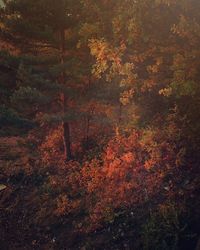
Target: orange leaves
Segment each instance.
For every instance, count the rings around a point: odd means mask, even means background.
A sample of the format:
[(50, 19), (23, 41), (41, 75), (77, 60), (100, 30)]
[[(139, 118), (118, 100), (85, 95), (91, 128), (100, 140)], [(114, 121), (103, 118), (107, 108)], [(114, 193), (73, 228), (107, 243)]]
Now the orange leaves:
[(108, 147), (107, 151), (106, 152), (106, 156), (107, 160), (114, 160), (115, 158), (115, 152), (111, 149), (113, 148)]
[(156, 165), (156, 161), (153, 159), (148, 159), (150, 160), (146, 160), (144, 164), (145, 169), (149, 170), (155, 166)]
[(134, 91), (135, 90), (131, 89), (127, 91), (124, 91), (122, 94), (121, 92), (120, 101), (123, 105), (126, 105), (130, 103), (132, 98), (133, 98), (134, 92)]
[(147, 71), (150, 73), (158, 73), (159, 71), (160, 66), (163, 64), (163, 58), (161, 57), (159, 57), (155, 59), (155, 63), (152, 65), (147, 66)]
[[(62, 165), (54, 176), (49, 177), (49, 184), (51, 189), (59, 191), (59, 196), (56, 201), (55, 211), (55, 215), (60, 216), (77, 212), (85, 208), (89, 216), (85, 218), (86, 223), (85, 230), (93, 229), (100, 226), (102, 222), (114, 220), (116, 210), (122, 207), (128, 207), (142, 204), (161, 192), (165, 184), (164, 180), (168, 173), (175, 168), (178, 160), (182, 159), (182, 152), (177, 153), (175, 146), (172, 140), (177, 132), (177, 130), (171, 122), (168, 127), (160, 129), (150, 128), (142, 131), (144, 132), (134, 130), (128, 135), (119, 135), (110, 140), (105, 147), (102, 155), (89, 161), (83, 161), (81, 166), (79, 162), (72, 161)], [(46, 149), (56, 141), (57, 136), (55, 131), (55, 135), (51, 134), (54, 140), (45, 143)], [(82, 227), (77, 230), (84, 230)]]
[(78, 200), (74, 200), (76, 201), (71, 200), (65, 195), (61, 195), (57, 198), (56, 203), (57, 201), (57, 207), (55, 211), (55, 214), (58, 216), (60, 216), (68, 214), (71, 212), (73, 212), (80, 207), (80, 201)]
[(116, 70), (120, 67), (121, 63), (121, 57), (126, 47), (125, 46), (123, 42), (120, 46), (121, 47), (115, 48), (113, 48), (106, 40), (102, 39), (100, 40), (96, 39), (92, 39), (89, 41), (89, 45), (90, 49), (92, 55), (96, 57), (96, 63), (93, 67), (93, 74), (98, 78), (100, 78), (102, 74), (106, 72), (109, 68), (109, 63), (111, 63)]
[(132, 163), (135, 159), (135, 158), (132, 152), (127, 152), (129, 153), (125, 153), (121, 158), (124, 162), (128, 163)]
[(131, 206), (135, 204), (140, 204), (145, 202), (163, 189), (162, 187), (164, 179), (168, 172), (175, 167), (176, 152), (174, 150), (174, 144), (168, 142), (169, 136), (168, 130), (161, 130), (157, 129), (156, 131), (149, 129), (144, 134), (134, 131), (128, 136), (118, 136), (117, 138), (113, 138), (108, 144), (101, 160), (94, 160), (84, 165), (81, 171), (82, 183), (87, 191), (87, 200), (95, 202), (90, 203), (88, 207), (92, 224), (97, 225), (103, 221), (113, 219), (115, 209), (117, 209), (123, 206)]
[(56, 129), (52, 129), (46, 137), (43, 143), (40, 145), (39, 150), (41, 154), (42, 158), (42, 161), (46, 164), (54, 164), (54, 163), (58, 164), (58, 162), (62, 162), (62, 150), (61, 150), (63, 146), (62, 135), (62, 128), (61, 126)]
[(71, 209), (69, 200), (65, 195), (61, 195), (61, 196), (57, 198), (57, 208), (55, 212), (56, 215), (61, 215), (69, 213)]
[(149, 80), (144, 80), (143, 84), (141, 88), (141, 92), (147, 92), (152, 90), (153, 88), (153, 86), (154, 88), (156, 84), (154, 80), (152, 79), (147, 79)]
[(127, 138), (122, 136), (114, 139), (110, 141), (105, 149), (105, 153), (103, 157), (102, 162), (98, 161), (92, 161), (91, 164), (87, 165), (83, 167), (82, 172), (83, 179), (86, 178), (85, 182), (89, 198), (89, 200), (93, 199), (92, 196), (96, 196), (97, 203), (93, 204), (90, 208), (91, 218), (94, 224), (95, 222), (103, 220), (107, 220), (106, 213), (109, 219), (112, 213), (108, 215), (106, 211), (109, 207), (112, 210), (124, 204), (131, 204), (134, 200), (136, 198), (135, 203), (137, 199), (134, 194), (134, 191), (138, 184), (134, 176), (136, 176), (138, 172), (142, 165), (139, 161), (137, 152), (135, 150), (139, 148), (138, 133), (133, 131), (133, 134)]

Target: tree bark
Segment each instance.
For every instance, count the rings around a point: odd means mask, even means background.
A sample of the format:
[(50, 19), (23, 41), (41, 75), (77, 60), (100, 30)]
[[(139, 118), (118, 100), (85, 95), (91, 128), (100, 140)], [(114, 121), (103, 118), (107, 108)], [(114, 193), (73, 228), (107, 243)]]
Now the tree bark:
[(90, 117), (89, 114), (86, 118), (86, 129), (85, 140), (86, 150), (88, 148), (89, 138), (90, 124)]
[(115, 134), (118, 138), (120, 135), (120, 129), (122, 121), (122, 105), (120, 102), (119, 106), (119, 110), (118, 121), (116, 125), (115, 132)]
[[(65, 119), (63, 116), (62, 128), (63, 126), (63, 137), (64, 153), (64, 157), (66, 161), (68, 161), (72, 159), (71, 147), (70, 128), (69, 122), (65, 121)], [(61, 66), (64, 66), (65, 49), (65, 33), (63, 28), (60, 33), (61, 41), (60, 52), (61, 56), (60, 58), (61, 62)], [(67, 96), (65, 92), (63, 92), (62, 94), (61, 92), (61, 98), (63, 115), (64, 117), (67, 112)], [(64, 85), (66, 82), (66, 77), (64, 69), (63, 70), (61, 76), (61, 83)]]

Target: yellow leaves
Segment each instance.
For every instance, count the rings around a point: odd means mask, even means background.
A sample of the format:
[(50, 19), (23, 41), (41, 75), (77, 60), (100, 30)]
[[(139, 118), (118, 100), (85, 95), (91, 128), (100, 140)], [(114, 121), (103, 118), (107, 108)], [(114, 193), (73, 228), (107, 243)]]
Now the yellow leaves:
[(158, 73), (161, 65), (163, 64), (163, 58), (161, 57), (157, 57), (159, 58), (156, 58), (155, 64), (147, 66), (147, 71), (150, 73)]
[(158, 65), (150, 65), (147, 67), (147, 71), (150, 73), (157, 73), (158, 71)]
[(129, 89), (131, 90), (125, 91), (122, 93), (121, 92), (120, 98), (120, 102), (124, 105), (125, 105), (129, 104), (131, 100), (133, 97), (134, 93), (134, 89)]
[[(142, 85), (141, 88), (141, 92), (145, 92), (150, 91), (158, 84), (157, 82), (163, 70), (163, 60), (164, 60), (162, 56), (157, 56), (159, 57), (154, 58), (154, 63), (147, 66), (146, 65), (146, 69), (148, 73), (148, 77), (144, 80)], [(140, 59), (137, 58), (133, 58), (136, 59), (139, 63), (143, 62), (138, 60)], [(149, 56), (151, 56), (151, 53), (154, 51), (149, 51)], [(164, 93), (161, 89), (161, 93), (163, 94)], [(167, 95), (166, 91), (165, 92)]]
[(181, 14), (180, 17), (179, 22), (178, 24), (174, 24), (171, 30), (172, 30), (173, 33), (181, 37), (182, 38), (187, 39), (189, 45), (190, 43), (193, 47), (195, 45), (197, 46), (199, 45), (200, 29), (200, 25), (196, 19), (195, 18), (191, 18), (188, 16), (183, 15), (185, 14)]
[(96, 57), (98, 58), (96, 59), (100, 59), (101, 58), (104, 53), (105, 55), (106, 50), (108, 50), (109, 46), (107, 42), (103, 39), (100, 40), (96, 39), (90, 39), (89, 42), (89, 47), (92, 55)]
[(126, 64), (121, 64), (119, 68), (119, 75), (123, 76), (123, 78), (120, 83), (120, 86), (133, 86), (133, 83), (134, 85), (136, 78), (137, 80), (137, 74), (135, 74), (134, 69), (135, 69), (135, 65), (132, 63), (124, 63)]
[(147, 79), (149, 80), (145, 80), (141, 88), (142, 93), (143, 92), (150, 91), (156, 84), (154, 80), (152, 79)]
[[(110, 82), (114, 79), (115, 76), (119, 76), (119, 74), (121, 78), (119, 82), (119, 87), (129, 86), (133, 86), (135, 82), (137, 78), (137, 74), (134, 73), (135, 65), (132, 63), (128, 62), (123, 64), (121, 59), (123, 54), (126, 49), (126, 45), (122, 40), (119, 47), (113, 47), (104, 39), (99, 40), (95, 39), (91, 39), (89, 45), (91, 52), (92, 55), (96, 57), (96, 63), (93, 67), (92, 72), (97, 78), (101, 78), (102, 73), (106, 73), (106, 79), (109, 83)], [(120, 98), (120, 102), (124, 105), (125, 105), (129, 104), (134, 95), (134, 91), (133, 87), (132, 88), (121, 93)]]
[(97, 60), (96, 64), (93, 66), (92, 73), (98, 78), (100, 78), (102, 73), (104, 73), (108, 68), (107, 56), (109, 53), (109, 46), (107, 42), (103, 39), (99, 40), (95, 39), (91, 39), (90, 41), (89, 39), (89, 46), (91, 53), (91, 55), (95, 56)]
[(137, 22), (134, 18), (132, 18), (128, 21), (127, 25), (128, 33), (128, 43), (131, 44), (135, 41), (138, 41), (136, 40), (140, 38), (139, 37), (142, 33), (142, 32), (141, 28)]
[(172, 95), (172, 88), (170, 87), (166, 88), (164, 88), (159, 91), (159, 94), (164, 96), (168, 97)]
[(96, 63), (93, 67), (92, 73), (98, 78), (109, 69), (109, 66), (111, 63), (112, 67), (111, 71), (119, 71), (121, 64), (121, 57), (125, 49), (126, 48), (124, 43), (121, 43), (120, 47), (114, 48), (104, 39), (99, 39), (101, 40), (95, 39), (90, 39), (89, 42), (89, 47), (92, 55), (96, 57)]

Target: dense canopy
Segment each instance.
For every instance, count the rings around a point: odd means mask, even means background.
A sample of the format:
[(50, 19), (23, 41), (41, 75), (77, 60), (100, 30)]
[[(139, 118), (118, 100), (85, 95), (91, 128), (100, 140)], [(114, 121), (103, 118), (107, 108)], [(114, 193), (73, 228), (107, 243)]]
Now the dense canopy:
[(0, 234), (0, 249), (6, 250), (25, 249), (77, 249), (88, 250), (92, 249), (175, 250), (199, 249), (200, 235), (200, 199), (199, 195), (200, 183), (199, 155), (200, 147), (200, 0), (29, 0), (1, 0), (0, 5)]

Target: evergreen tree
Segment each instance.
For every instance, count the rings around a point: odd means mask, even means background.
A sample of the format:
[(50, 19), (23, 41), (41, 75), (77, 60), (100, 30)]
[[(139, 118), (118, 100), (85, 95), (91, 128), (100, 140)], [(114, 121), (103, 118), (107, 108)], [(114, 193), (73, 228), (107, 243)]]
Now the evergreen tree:
[[(78, 73), (74, 74), (76, 66), (79, 60), (76, 55), (77, 35), (78, 28), (81, 20), (81, 5), (80, 1), (76, 1), (62, 0), (57, 3), (53, 0), (31, 1), (18, 0), (16, 1), (5, 1), (5, 7), (1, 8), (3, 25), (1, 29), (1, 35), (2, 39), (20, 49), (20, 53), (29, 57), (29, 64), (30, 66), (31, 56), (35, 56), (40, 55), (41, 61), (33, 62), (30, 70), (23, 75), (20, 67), (18, 77), (23, 86), (20, 86), (13, 98), (15, 99), (18, 95), (22, 100), (22, 96), (31, 97), (35, 97), (39, 100), (34, 100), (39, 106), (40, 100), (43, 104), (48, 105), (48, 101), (41, 92), (41, 88), (46, 84), (46, 89), (50, 87), (51, 89), (56, 85), (57, 90), (60, 100), (56, 104), (62, 106), (57, 115), (59, 115), (63, 125), (63, 131), (64, 153), (66, 159), (70, 160), (72, 156), (71, 150), (71, 146), (69, 118), (70, 109), (68, 106), (70, 84), (79, 78)], [(49, 59), (48, 66), (44, 64), (45, 57)], [(40, 86), (37, 89), (34, 85)], [(34, 108), (38, 110), (39, 107)]]

